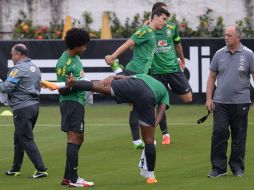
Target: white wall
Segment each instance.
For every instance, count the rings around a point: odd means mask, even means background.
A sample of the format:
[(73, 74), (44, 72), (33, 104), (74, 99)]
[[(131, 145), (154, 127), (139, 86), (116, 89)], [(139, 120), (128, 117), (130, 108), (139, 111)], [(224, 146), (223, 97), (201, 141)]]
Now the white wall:
[[(70, 15), (76, 19), (82, 20), (82, 13), (89, 10), (92, 14), (93, 22), (90, 28), (97, 30), (101, 27), (102, 15), (102, 11), (114, 11), (123, 23), (127, 16), (132, 19), (137, 12), (143, 15), (143, 11), (150, 11), (153, 5), (156, 0), (0, 0), (0, 32), (10, 32), (13, 28), (14, 24), (17, 20), (19, 15), (19, 10), (25, 11), (33, 20), (35, 25), (48, 25), (51, 21), (56, 22), (64, 19), (66, 15)], [(188, 21), (190, 26), (195, 30), (199, 23), (198, 16), (204, 14), (206, 7), (212, 8), (213, 12), (214, 17), (223, 16), (225, 24), (233, 24), (237, 20), (243, 19), (246, 15), (245, 0), (169, 0), (163, 1), (169, 4), (169, 12), (177, 14), (177, 19), (181, 20), (184, 16)]]

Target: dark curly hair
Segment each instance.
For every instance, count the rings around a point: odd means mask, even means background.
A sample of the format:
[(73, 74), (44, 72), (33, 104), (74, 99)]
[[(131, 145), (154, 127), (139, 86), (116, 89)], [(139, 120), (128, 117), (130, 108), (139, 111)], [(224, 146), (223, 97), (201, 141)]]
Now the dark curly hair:
[(75, 48), (75, 47), (79, 47), (84, 45), (88, 43), (90, 40), (89, 33), (84, 30), (76, 28), (71, 28), (73, 29), (68, 30), (65, 37), (65, 42), (68, 48), (69, 49), (71, 50)]

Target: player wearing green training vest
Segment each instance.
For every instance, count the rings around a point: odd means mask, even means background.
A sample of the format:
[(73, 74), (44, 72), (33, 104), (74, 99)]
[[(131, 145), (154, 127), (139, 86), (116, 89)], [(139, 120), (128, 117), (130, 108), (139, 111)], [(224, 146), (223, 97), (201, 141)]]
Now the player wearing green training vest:
[(177, 25), (169, 21), (168, 21), (166, 25), (160, 30), (155, 31), (156, 37), (156, 46), (155, 51), (154, 58), (151, 69), (152, 74), (166, 74), (170, 73), (181, 72), (181, 69), (179, 63), (177, 59), (176, 51), (174, 45), (180, 43), (180, 38)]
[[(130, 39), (129, 39), (122, 45), (111, 55), (106, 55), (105, 59), (108, 65), (115, 65), (114, 60), (121, 54), (131, 47), (134, 47), (133, 53), (133, 57), (127, 65), (123, 73), (114, 73), (118, 74), (125, 75), (141, 74), (143, 73), (147, 74), (151, 66), (154, 55), (154, 49), (156, 44), (154, 31), (163, 28), (169, 16), (168, 11), (162, 8), (159, 8), (152, 13), (151, 17), (151, 21), (149, 25), (141, 27), (137, 32), (132, 35)], [(138, 119), (136, 112), (131, 111), (130, 113), (129, 122), (132, 134), (133, 142), (133, 149), (140, 149), (144, 148), (143, 143), (140, 137)]]
[(143, 73), (147, 74), (151, 66), (154, 56), (154, 49), (156, 41), (155, 40), (155, 36), (154, 31), (151, 27), (151, 26), (146, 25), (141, 28), (135, 33), (132, 35), (130, 39), (134, 42), (135, 42), (135, 48), (134, 46), (133, 56), (129, 63), (126, 65), (125, 70), (131, 71), (135, 73)]
[[(65, 167), (64, 176), (61, 182), (62, 185), (66, 185), (74, 187), (89, 187), (94, 185), (94, 182), (89, 182), (84, 179), (79, 177), (78, 172), (78, 156), (79, 150), (84, 140), (84, 116), (85, 112), (84, 108), (85, 102), (85, 91), (75, 90), (67, 87), (59, 90), (60, 96), (61, 127), (62, 131), (66, 132), (67, 136), (66, 158), (66, 162)], [(59, 59), (56, 66), (57, 82), (65, 82), (68, 76), (72, 74), (76, 80), (84, 79), (84, 73), (82, 64), (80, 60), (79, 56), (83, 54), (86, 49), (86, 45), (90, 40), (89, 34), (85, 31), (77, 28), (73, 28), (66, 32), (65, 42), (68, 48), (62, 55)]]
[[(79, 55), (74, 55), (76, 56), (72, 57), (66, 52), (68, 51), (64, 51), (62, 55), (59, 59), (56, 66), (57, 80), (59, 82), (65, 82), (67, 77), (72, 73), (74, 76), (76, 80), (82, 79), (84, 77), (84, 73), (82, 63), (81, 63)], [(83, 91), (70, 91), (70, 92), (64, 95), (60, 95), (60, 102), (67, 100), (75, 101), (78, 102), (83, 105), (85, 104), (85, 92)]]
[[(154, 59), (151, 68), (151, 75), (158, 80), (162, 82), (167, 89), (178, 95), (178, 96), (184, 103), (188, 103), (192, 101), (192, 91), (188, 81), (184, 74), (182, 70), (184, 69), (185, 65), (185, 61), (181, 44), (177, 25), (173, 23), (168, 21), (166, 25), (160, 30), (155, 30), (156, 38), (156, 46), (155, 50)], [(166, 116), (165, 114), (160, 124), (161, 131), (163, 136), (162, 144), (170, 144), (170, 136), (167, 127)], [(162, 2), (158, 2), (153, 5), (152, 11), (156, 9), (161, 8), (167, 9), (167, 5)], [(180, 61), (177, 60), (179, 56)]]

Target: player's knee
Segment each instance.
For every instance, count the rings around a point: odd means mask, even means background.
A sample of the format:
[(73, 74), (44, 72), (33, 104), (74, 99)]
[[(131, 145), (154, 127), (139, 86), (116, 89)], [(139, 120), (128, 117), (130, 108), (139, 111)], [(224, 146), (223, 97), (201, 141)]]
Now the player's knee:
[(84, 140), (84, 134), (82, 133), (78, 133), (70, 131), (69, 131), (67, 136), (68, 140), (67, 139), (68, 143), (78, 144), (82, 144)]
[(82, 144), (84, 141), (84, 135), (83, 135), (79, 137), (79, 144)]
[(147, 137), (143, 139), (144, 143), (147, 144), (154, 144), (154, 138), (152, 137)]
[(182, 96), (181, 100), (182, 98), (183, 103), (191, 103), (192, 101), (192, 94), (190, 91), (189, 93), (183, 96)]

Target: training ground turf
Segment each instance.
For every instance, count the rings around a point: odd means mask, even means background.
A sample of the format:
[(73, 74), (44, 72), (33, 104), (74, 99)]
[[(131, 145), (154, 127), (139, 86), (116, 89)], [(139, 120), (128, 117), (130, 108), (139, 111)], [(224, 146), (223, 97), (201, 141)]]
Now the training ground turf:
[[(200, 125), (196, 124), (197, 119), (206, 114), (204, 106), (179, 106), (173, 105), (167, 113), (168, 117), (168, 125), (171, 134), (172, 144), (168, 145), (161, 145), (161, 137), (159, 127), (156, 131), (157, 143), (157, 154), (156, 177), (160, 183), (153, 185), (147, 185), (144, 180), (139, 174), (137, 166), (141, 151), (131, 149), (131, 141), (130, 130), (128, 126), (128, 117), (129, 107), (125, 105), (90, 105), (86, 107), (86, 124), (85, 128), (86, 136), (85, 142), (81, 148), (79, 160), (79, 175), (90, 180), (95, 182), (93, 189), (100, 190), (253, 190), (254, 184), (254, 111), (252, 106), (250, 110), (246, 155), (246, 169), (245, 176), (240, 178), (234, 177), (228, 169), (228, 176), (215, 179), (210, 179), (206, 177), (210, 169), (210, 163), (209, 161), (212, 115), (210, 115), (206, 122)], [(40, 179), (31, 179), (27, 178), (34, 172), (34, 167), (25, 155), (23, 166), (21, 172), (21, 176), (17, 177), (4, 176), (3, 172), (11, 167), (13, 156), (13, 126), (12, 117), (4, 117), (0, 116), (0, 190), (58, 190), (69, 188), (60, 186), (60, 182), (63, 174), (65, 159), (66, 137), (64, 133), (60, 131), (60, 115), (58, 106), (46, 107), (41, 106), (37, 124), (34, 131), (35, 135), (35, 139), (42, 154), (42, 156), (48, 169), (49, 177)], [(7, 108), (0, 106), (0, 113)]]

